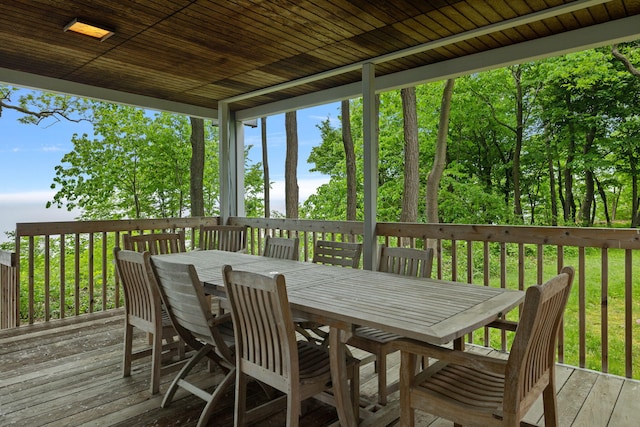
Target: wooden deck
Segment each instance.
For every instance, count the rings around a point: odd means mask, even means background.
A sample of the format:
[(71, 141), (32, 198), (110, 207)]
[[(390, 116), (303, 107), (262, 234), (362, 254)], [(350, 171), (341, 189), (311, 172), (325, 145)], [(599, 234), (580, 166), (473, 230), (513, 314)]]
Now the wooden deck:
[[(123, 323), (121, 312), (116, 311), (108, 315), (91, 315), (0, 332), (0, 425), (59, 426), (194, 426), (204, 403), (196, 397), (179, 392), (179, 398), (168, 408), (160, 408), (162, 394), (151, 397), (149, 393), (149, 364), (145, 361), (135, 362), (131, 378), (121, 378), (122, 331)], [(564, 366), (557, 366), (560, 426), (638, 426), (636, 405), (640, 402), (640, 382)], [(336, 424), (336, 411), (322, 403), (310, 403), (302, 425), (313, 427)], [(365, 403), (374, 400), (376, 385), (372, 364), (361, 368), (361, 392)], [(233, 426), (233, 394), (230, 390), (210, 425)], [(423, 413), (418, 424), (422, 426), (452, 426), (450, 422)], [(543, 426), (541, 404), (535, 406), (528, 414), (526, 422)], [(214, 384), (219, 375), (209, 373), (204, 365), (198, 373), (202, 384)], [(255, 424), (259, 426), (278, 426), (284, 423), (281, 413)], [(258, 387), (253, 387), (249, 401), (256, 405), (266, 398)], [(389, 380), (397, 378), (398, 356), (390, 359)], [(172, 375), (165, 375), (162, 380), (161, 393), (167, 389)], [(140, 346), (146, 342), (142, 334), (139, 338)], [(390, 399), (398, 399), (395, 393)]]

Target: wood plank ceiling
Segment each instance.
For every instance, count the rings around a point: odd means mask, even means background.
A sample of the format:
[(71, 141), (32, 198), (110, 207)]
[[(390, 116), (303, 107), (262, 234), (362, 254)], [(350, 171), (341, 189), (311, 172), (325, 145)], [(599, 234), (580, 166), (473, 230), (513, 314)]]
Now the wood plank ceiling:
[[(0, 68), (208, 108), (216, 108), (218, 101), (378, 58), (376, 73), (380, 76), (473, 54), (640, 14), (640, 0), (588, 1), (538, 0), (447, 1), (369, 0), (280, 1), (216, 0), (107, 0), (98, 2), (89, 0), (11, 0), (0, 5)], [(360, 81), (360, 70), (355, 67), (327, 78), (240, 100), (231, 104), (231, 109), (238, 110)], [(63, 32), (63, 27), (74, 18), (83, 18), (115, 30), (115, 35), (102, 42), (70, 32)], [(392, 53), (464, 34), (471, 35), (406, 56), (388, 57)], [(528, 15), (536, 19), (498, 28), (499, 24)], [(570, 11), (552, 9), (566, 4), (577, 6)], [(541, 14), (548, 9), (554, 11), (549, 15)]]

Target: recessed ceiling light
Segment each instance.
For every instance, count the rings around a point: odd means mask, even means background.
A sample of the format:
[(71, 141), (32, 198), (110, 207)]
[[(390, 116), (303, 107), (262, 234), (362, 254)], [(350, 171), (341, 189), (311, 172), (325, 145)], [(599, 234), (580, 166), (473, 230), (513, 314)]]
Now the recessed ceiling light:
[(110, 30), (85, 22), (80, 21), (77, 17), (64, 27), (64, 31), (71, 31), (95, 38), (101, 41), (105, 40), (114, 34), (114, 32)]

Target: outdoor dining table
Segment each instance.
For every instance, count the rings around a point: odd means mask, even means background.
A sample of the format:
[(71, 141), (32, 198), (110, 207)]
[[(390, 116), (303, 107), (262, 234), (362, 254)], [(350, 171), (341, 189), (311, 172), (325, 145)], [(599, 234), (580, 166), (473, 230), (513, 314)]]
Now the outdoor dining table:
[[(332, 378), (337, 410), (341, 426), (354, 426), (358, 424), (350, 402), (345, 359), (346, 350), (345, 345), (356, 325), (375, 328), (436, 345), (445, 344), (463, 337), (467, 334), (498, 319), (523, 301), (525, 292), (439, 280), (407, 277), (372, 271), (329, 266), (297, 261), (283, 260), (239, 253), (209, 250), (160, 255), (166, 260), (194, 265), (207, 293), (224, 296), (222, 265), (229, 264), (233, 269), (265, 274), (282, 273), (285, 277), (290, 305), (294, 316), (299, 316), (330, 326), (329, 341)], [(374, 419), (364, 418), (369, 426)], [(389, 404), (387, 410), (391, 410), (394, 405)], [(376, 412), (376, 418), (384, 416)]]

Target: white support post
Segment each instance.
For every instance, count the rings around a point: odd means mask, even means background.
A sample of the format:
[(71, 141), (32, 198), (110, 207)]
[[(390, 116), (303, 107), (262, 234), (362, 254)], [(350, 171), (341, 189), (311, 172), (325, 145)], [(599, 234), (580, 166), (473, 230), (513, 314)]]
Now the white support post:
[(220, 195), (220, 214), (222, 224), (226, 223), (232, 209), (230, 205), (231, 182), (230, 169), (231, 164), (230, 159), (229, 128), (229, 105), (221, 101), (218, 105), (219, 146), (219, 173)]
[(363, 132), (364, 154), (363, 170), (364, 176), (364, 225), (363, 248), (363, 263), (364, 269), (373, 270), (377, 260), (377, 238), (376, 240), (378, 176), (379, 163), (378, 118), (375, 97), (375, 68), (374, 64), (369, 63), (362, 66), (363, 112)]
[(219, 150), (220, 192), (220, 209), (221, 221), (223, 224), (227, 222), (230, 216), (244, 215), (244, 131), (241, 124), (234, 121), (234, 112), (231, 112), (227, 103), (220, 102), (218, 111), (219, 113)]
[[(231, 216), (239, 216), (241, 217), (246, 216), (245, 208), (244, 179), (245, 170), (244, 169), (244, 142), (245, 138), (244, 127), (244, 123), (234, 120), (235, 126), (235, 144), (233, 144), (233, 139), (231, 145), (235, 147), (235, 160), (234, 158), (235, 171), (234, 175), (236, 184), (234, 193), (235, 197), (235, 213)], [(233, 116), (235, 119), (235, 114)]]

